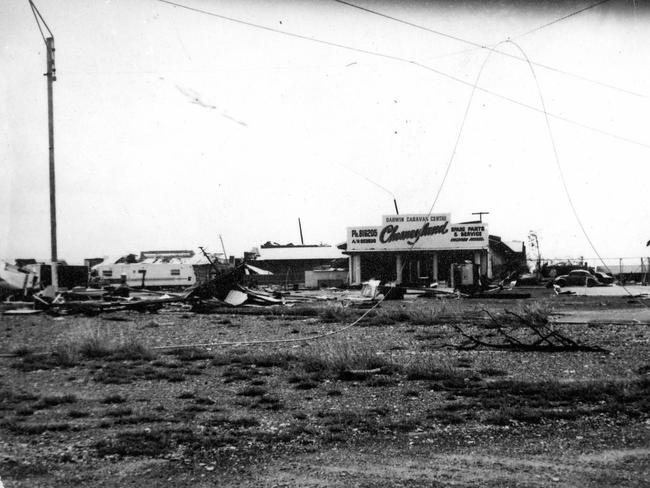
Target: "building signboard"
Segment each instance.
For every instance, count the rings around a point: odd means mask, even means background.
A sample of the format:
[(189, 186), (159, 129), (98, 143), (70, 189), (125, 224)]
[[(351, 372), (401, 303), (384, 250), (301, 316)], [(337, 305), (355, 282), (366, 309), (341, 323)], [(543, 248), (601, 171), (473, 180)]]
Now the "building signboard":
[(483, 223), (457, 224), (451, 223), (450, 214), (410, 214), (406, 215), (384, 215), (382, 221), (384, 225), (377, 227), (366, 226), (360, 227), (349, 227), (347, 231), (347, 251), (387, 251), (410, 250), (475, 250), (488, 248), (489, 240), (487, 225)]

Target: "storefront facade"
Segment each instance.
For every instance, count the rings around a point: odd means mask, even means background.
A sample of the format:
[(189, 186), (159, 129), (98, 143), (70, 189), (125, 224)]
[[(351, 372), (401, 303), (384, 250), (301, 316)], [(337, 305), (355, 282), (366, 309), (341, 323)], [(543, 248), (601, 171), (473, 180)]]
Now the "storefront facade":
[(350, 284), (359, 284), (371, 278), (399, 284), (425, 284), (449, 280), (451, 264), (469, 261), (480, 265), (480, 273), (488, 278), (492, 277), (488, 228), (484, 222), (461, 223), (457, 224), (451, 223), (451, 214), (410, 214), (408, 215), (383, 215), (381, 226), (370, 226), (348, 227), (347, 232), (347, 248), (345, 253), (349, 255)]

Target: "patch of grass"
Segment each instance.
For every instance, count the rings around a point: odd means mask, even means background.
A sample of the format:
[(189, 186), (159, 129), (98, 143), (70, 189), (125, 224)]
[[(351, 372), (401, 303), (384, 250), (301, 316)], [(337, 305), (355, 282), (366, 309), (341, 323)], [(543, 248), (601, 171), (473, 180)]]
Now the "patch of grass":
[(637, 369), (637, 373), (640, 375), (649, 375), (650, 373), (650, 363), (647, 363), (641, 366)]
[(493, 377), (506, 376), (509, 374), (505, 371), (497, 368), (487, 367), (479, 370), (478, 369), (478, 373), (484, 376), (489, 377)]
[(49, 474), (48, 466), (46, 463), (30, 461), (24, 461), (8, 458), (3, 461), (0, 461), (0, 469), (5, 479), (14, 479), (18, 480), (29, 479), (35, 476), (42, 477)]
[(362, 322), (363, 325), (376, 326), (402, 324), (409, 324), (425, 326), (439, 325), (449, 320), (450, 315), (461, 315), (460, 309), (444, 302), (435, 306), (419, 309), (414, 309), (408, 310), (403, 308), (395, 309), (380, 309), (368, 315)]
[(295, 354), (289, 352), (275, 351), (270, 353), (262, 352), (264, 353), (251, 353), (241, 356), (240, 359), (241, 364), (255, 365), (256, 367), (263, 368), (278, 367), (284, 369), (288, 369), (291, 365), (299, 359)]
[(192, 404), (194, 405), (188, 405), (183, 408), (183, 411), (188, 412), (204, 412), (208, 410), (204, 407), (200, 405), (196, 405)]
[(39, 396), (29, 393), (23, 392), (19, 392), (12, 390), (5, 389), (3, 388), (0, 392), (0, 410), (13, 410), (17, 404), (37, 400)]
[(118, 404), (125, 403), (127, 399), (118, 394), (112, 394), (114, 395), (109, 395), (105, 397), (101, 400), (101, 403), (106, 404)]
[(244, 388), (238, 392), (237, 391), (237, 395), (242, 396), (250, 397), (261, 396), (265, 395), (267, 392), (266, 388), (254, 386), (250, 386)]
[(150, 360), (156, 357), (156, 353), (134, 337), (126, 337), (112, 347), (111, 354), (111, 360)]
[(349, 432), (351, 431), (363, 433), (378, 434), (381, 428), (376, 418), (367, 414), (367, 412), (352, 410), (337, 411), (318, 412), (317, 416), (323, 419), (323, 424), (330, 432), (335, 433)]
[(100, 327), (89, 322), (85, 322), (71, 332), (60, 341), (53, 345), (49, 353), (41, 355), (25, 354), (20, 361), (12, 365), (17, 369), (28, 372), (38, 370), (45, 370), (59, 367), (66, 368), (75, 366), (84, 360), (102, 359), (111, 360), (151, 360), (155, 355), (151, 350), (134, 337), (117, 334), (106, 328)]
[(93, 375), (94, 381), (106, 384), (127, 384), (141, 380), (158, 381), (181, 382), (186, 379), (183, 372), (174, 367), (162, 368), (154, 368), (148, 365), (141, 365), (118, 363), (107, 363)]
[(532, 409), (524, 407), (505, 407), (486, 416), (485, 421), (488, 423), (495, 425), (507, 425), (511, 422), (519, 422), (535, 424), (541, 423), (544, 418), (544, 411), (541, 409)]
[(424, 333), (419, 333), (413, 336), (415, 340), (424, 341), (431, 341), (443, 338), (445, 334), (437, 331), (433, 332), (428, 331)]
[(406, 418), (391, 422), (386, 423), (385, 428), (392, 432), (411, 432), (415, 430), (420, 426), (420, 422), (416, 419), (410, 418)]
[(133, 412), (132, 408), (126, 407), (121, 407), (117, 408), (111, 409), (104, 411), (103, 415), (107, 417), (123, 417), (130, 416)]
[(455, 367), (464, 368), (469, 368), (473, 365), (473, 360), (470, 358), (460, 358), (458, 359), (457, 359), (454, 365)]
[(38, 402), (33, 405), (34, 408), (39, 409), (45, 409), (49, 408), (63, 404), (69, 404), (77, 402), (77, 397), (73, 394), (67, 394), (65, 395), (59, 395), (45, 396), (40, 398)]
[(73, 409), (68, 411), (68, 417), (75, 419), (89, 417), (90, 413), (89, 412), (75, 409)]
[(362, 321), (362, 324), (368, 326), (374, 326), (391, 325), (410, 322), (411, 318), (411, 313), (401, 309), (397, 310), (383, 310), (379, 309), (367, 315)]
[(236, 428), (248, 428), (258, 426), (260, 423), (258, 419), (254, 417), (246, 416), (234, 417), (230, 417), (223, 415), (217, 415), (209, 420), (208, 423), (213, 426), (226, 426)]
[(199, 397), (195, 399), (194, 402), (195, 403), (199, 405), (214, 405), (216, 402), (213, 400), (209, 398), (205, 397)]
[(344, 372), (380, 369), (383, 374), (390, 374), (399, 370), (399, 366), (390, 360), (377, 354), (367, 346), (357, 343), (352, 343), (348, 341), (331, 341), (310, 346), (303, 354), (301, 358), (305, 371), (309, 372), (320, 373), (327, 376), (338, 376)]
[(146, 423), (168, 422), (169, 423), (178, 421), (175, 419), (165, 418), (161, 416), (142, 414), (143, 415), (138, 415), (119, 417), (114, 419), (111, 424), (112, 426), (123, 425), (140, 425)]
[(0, 427), (13, 433), (19, 435), (39, 435), (48, 432), (59, 432), (71, 430), (70, 424), (61, 422), (57, 422), (34, 424), (17, 423), (15, 422), (7, 421), (0, 424)]
[(398, 380), (392, 377), (384, 375), (369, 375), (365, 382), (366, 386), (373, 387), (390, 387), (394, 386), (398, 384)]
[(114, 438), (98, 441), (94, 446), (98, 456), (103, 457), (110, 455), (125, 456), (147, 456), (154, 457), (162, 455), (168, 452), (173, 447), (172, 435), (168, 432), (164, 430), (141, 430), (137, 431), (127, 431), (119, 432)]
[(100, 332), (100, 329), (94, 329), (85, 334), (73, 338), (74, 342), (72, 343), (81, 356), (88, 359), (95, 359), (104, 358), (111, 355), (112, 351), (110, 339), (105, 334)]
[(35, 411), (31, 408), (27, 407), (21, 407), (17, 409), (16, 408), (15, 415), (20, 416), (24, 417), (33, 415)]
[(426, 355), (412, 361), (404, 368), (407, 380), (428, 380), (442, 382), (443, 386), (450, 388), (457, 388), (466, 386), (466, 382), (478, 380), (475, 374), (457, 370), (444, 363), (441, 364), (437, 359), (432, 356)]
[(486, 388), (466, 388), (456, 393), (466, 397), (472, 397), (482, 408), (495, 411), (489, 417), (491, 422), (501, 425), (505, 419), (537, 424), (542, 419), (573, 419), (579, 414), (583, 416), (599, 414), (604, 414), (614, 417), (622, 415), (637, 417), (650, 414), (650, 380), (620, 381), (601, 381), (565, 383), (557, 381), (528, 382), (502, 380), (491, 384)]
[(23, 372), (29, 372), (41, 370), (48, 370), (58, 368), (68, 368), (76, 366), (79, 362), (79, 357), (75, 352), (66, 347), (56, 345), (51, 354), (41, 354), (35, 355), (29, 354), (24, 356), (18, 361), (13, 363), (11, 366), (16, 369)]
[(166, 354), (173, 355), (179, 360), (183, 362), (189, 362), (203, 360), (212, 359), (214, 355), (206, 350), (201, 348), (181, 348), (172, 350), (166, 352)]
[(128, 384), (136, 381), (139, 377), (135, 368), (129, 367), (122, 364), (109, 364), (111, 363), (105, 365), (102, 369), (99, 369), (93, 376), (93, 380), (100, 383), (109, 384)]
[(441, 411), (439, 412), (432, 412), (426, 415), (427, 418), (446, 425), (457, 425), (465, 423), (468, 419), (460, 413), (445, 411)]
[(358, 311), (351, 309), (345, 308), (341, 306), (328, 306), (320, 311), (319, 315), (321, 320), (326, 323), (338, 323), (347, 322), (355, 320), (359, 313)]
[(35, 351), (32, 347), (26, 345), (22, 345), (16, 347), (11, 350), (11, 353), (19, 357), (24, 357), (30, 355)]
[(254, 379), (259, 373), (255, 370), (247, 367), (232, 366), (227, 368), (222, 374), (224, 378), (224, 383), (230, 383), (238, 381), (249, 381)]
[[(553, 311), (548, 304), (535, 303), (533, 304), (527, 304), (511, 309), (511, 313), (504, 312), (496, 314), (495, 317), (499, 323), (503, 326), (515, 328), (526, 326), (527, 323), (531, 323), (537, 326), (547, 325), (549, 322), (549, 318)], [(487, 327), (494, 327), (495, 325), (491, 323)]]
[(110, 358), (114, 360), (127, 360), (152, 359), (156, 354), (148, 348), (138, 339), (133, 336), (117, 333), (109, 327), (97, 325), (92, 322), (85, 322), (71, 332), (58, 344), (58, 348), (67, 350), (68, 355), (80, 357), (86, 359), (95, 359)]
[(284, 404), (278, 397), (269, 395), (262, 395), (252, 406), (252, 408), (260, 408), (274, 411), (278, 411), (284, 408)]

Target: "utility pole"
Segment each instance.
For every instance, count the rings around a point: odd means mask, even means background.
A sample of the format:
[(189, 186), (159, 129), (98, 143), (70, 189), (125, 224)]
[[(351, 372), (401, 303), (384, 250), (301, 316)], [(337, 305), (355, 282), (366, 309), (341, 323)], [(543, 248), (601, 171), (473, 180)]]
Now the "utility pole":
[[(32, 1), (29, 2), (38, 27), (46, 46), (46, 68), (48, 103), (48, 128), (49, 150), (49, 181), (50, 203), (50, 232), (51, 254), (51, 284), (55, 291), (58, 289), (58, 281), (57, 264), (58, 260), (57, 241), (56, 203), (55, 182), (54, 143), (53, 98), (53, 82), (56, 81), (56, 76), (54, 38), (53, 34), (47, 25), (42, 16)], [(48, 36), (45, 35), (42, 26), (46, 29)]]
[(57, 263), (58, 259), (57, 240), (56, 201), (55, 184), (54, 140), (53, 109), (53, 83), (56, 79), (56, 71), (54, 57), (54, 37), (46, 37), (47, 59), (47, 70), (46, 74), (47, 78), (48, 106), (48, 126), (49, 148), (49, 178), (50, 200), (50, 223), (51, 245), (51, 273), (52, 285), (55, 291), (58, 289), (58, 280)]
[(302, 219), (298, 218), (299, 230), (300, 231), (301, 245), (304, 245), (303, 230), (302, 232), (301, 220)]

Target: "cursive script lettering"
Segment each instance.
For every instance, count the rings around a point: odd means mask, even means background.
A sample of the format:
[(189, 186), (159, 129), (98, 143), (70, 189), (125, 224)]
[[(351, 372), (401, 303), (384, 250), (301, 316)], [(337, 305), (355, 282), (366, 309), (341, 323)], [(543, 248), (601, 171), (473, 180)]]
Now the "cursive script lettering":
[(433, 235), (443, 235), (448, 233), (448, 222), (435, 226), (431, 226), (427, 221), (421, 229), (406, 230), (400, 231), (398, 225), (388, 225), (381, 230), (379, 237), (380, 242), (386, 243), (404, 240), (410, 245), (414, 245), (420, 238)]

